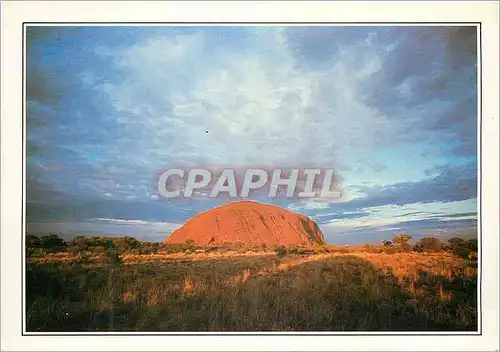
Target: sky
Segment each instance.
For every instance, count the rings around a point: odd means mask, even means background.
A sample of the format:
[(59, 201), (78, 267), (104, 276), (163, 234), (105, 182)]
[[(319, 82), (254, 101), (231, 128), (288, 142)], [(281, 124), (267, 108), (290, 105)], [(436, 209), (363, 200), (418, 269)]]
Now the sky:
[(260, 198), (256, 200), (273, 204), (307, 215), (317, 222), (330, 244), (378, 243), (403, 231), (415, 237), (469, 235), (477, 230), (477, 36), (475, 27), (325, 26), (191, 26), (37, 27), (26, 27), (26, 99), (27, 191), (26, 220), (28, 233), (54, 232), (63, 235), (127, 235), (158, 242), (196, 214), (231, 200), (224, 198), (165, 199), (158, 194), (158, 177), (165, 169), (226, 166), (242, 168), (264, 165), (268, 168), (319, 166), (334, 169), (344, 196), (338, 199)]

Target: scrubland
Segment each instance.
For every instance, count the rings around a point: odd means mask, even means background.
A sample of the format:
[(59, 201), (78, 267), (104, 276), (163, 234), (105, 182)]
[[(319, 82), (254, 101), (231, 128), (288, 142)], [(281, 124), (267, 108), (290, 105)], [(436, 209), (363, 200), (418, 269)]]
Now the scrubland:
[(447, 248), (416, 252), (407, 248), (375, 246), (323, 246), (311, 248), (268, 248), (264, 246), (221, 246), (213, 248), (197, 248), (191, 243), (178, 247), (145, 244), (133, 249), (110, 245), (108, 249), (97, 249), (80, 243), (80, 247), (71, 249), (71, 244), (50, 250), (31, 248), (26, 263), (26, 322), (28, 331), (295, 331), (471, 331), (477, 330), (477, 261), (473, 250), (465, 253)]

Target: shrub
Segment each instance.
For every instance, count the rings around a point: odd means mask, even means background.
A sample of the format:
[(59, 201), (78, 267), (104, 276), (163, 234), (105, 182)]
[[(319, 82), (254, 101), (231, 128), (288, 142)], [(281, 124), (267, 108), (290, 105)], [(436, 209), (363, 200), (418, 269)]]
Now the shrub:
[(111, 240), (110, 239), (107, 254), (107, 263), (113, 265), (121, 264), (122, 261)]
[(195, 241), (193, 239), (189, 239), (189, 238), (185, 240), (185, 244), (187, 247), (187, 249), (194, 250), (196, 247)]
[(397, 235), (393, 237), (392, 242), (393, 244), (397, 246), (398, 250), (403, 252), (407, 252), (411, 251), (412, 247), (407, 243), (413, 238), (410, 235), (402, 233)]
[(88, 252), (77, 252), (75, 256), (75, 260), (78, 262), (88, 262), (90, 261), (90, 257)]
[(65, 241), (57, 236), (56, 234), (49, 234), (42, 236), (40, 239), (40, 248), (41, 248), (47, 251), (52, 252), (59, 251), (65, 249), (67, 245)]
[(471, 239), (467, 241), (460, 238), (455, 237), (448, 240), (448, 246), (451, 251), (457, 256), (463, 258), (468, 258), (473, 252), (477, 252), (478, 246), (477, 239)]
[(28, 248), (30, 247), (26, 248), (26, 257), (42, 257), (46, 255), (47, 253), (44, 249), (38, 248)]
[(403, 243), (401, 243), (399, 247), (403, 252), (411, 252), (412, 250), (412, 246), (409, 244), (405, 242)]
[(412, 236), (411, 236), (407, 234), (399, 234), (395, 236), (394, 236), (392, 240), (393, 243), (397, 245), (400, 245), (405, 244), (412, 239)]
[(287, 250), (284, 246), (280, 246), (275, 249), (275, 253), (280, 257), (282, 257), (286, 255), (287, 254)]
[(40, 238), (35, 235), (27, 235), (26, 237), (26, 241), (25, 243), (27, 248), (39, 248), (41, 244)]
[(478, 250), (478, 243), (477, 238), (473, 238), (475, 239), (469, 239), (467, 242), (467, 246), (470, 251), (477, 252)]
[(393, 254), (398, 252), (398, 248), (394, 247), (395, 246), (391, 246), (389, 247), (385, 247), (383, 248), (383, 252), (387, 254)]
[(413, 248), (414, 251), (419, 252), (438, 252), (442, 250), (442, 245), (440, 241), (437, 238), (433, 237), (426, 237), (421, 239), (417, 242)]
[(393, 246), (392, 242), (387, 240), (383, 240), (382, 242), (382, 246), (385, 247), (391, 247)]
[(157, 252), (159, 248), (159, 243), (144, 242), (140, 242), (140, 247), (135, 249), (129, 250), (129, 252), (134, 252), (140, 254), (152, 254)]
[(132, 237), (126, 236), (124, 237), (116, 237), (111, 239), (112, 242), (117, 251), (120, 253), (136, 249), (138, 249), (141, 247), (141, 243), (136, 239)]

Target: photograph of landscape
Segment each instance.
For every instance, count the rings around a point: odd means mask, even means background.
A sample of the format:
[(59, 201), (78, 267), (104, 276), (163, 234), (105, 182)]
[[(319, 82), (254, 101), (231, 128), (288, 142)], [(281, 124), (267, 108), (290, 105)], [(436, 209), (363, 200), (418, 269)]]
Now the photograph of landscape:
[(195, 25), (29, 25), (24, 26), (25, 138), (24, 330), (28, 333), (162, 332), (167, 333), (235, 332), (324, 333), (363, 332), (478, 332), (479, 326), (478, 295), (481, 239), (478, 230), (478, 27), (474, 25)]

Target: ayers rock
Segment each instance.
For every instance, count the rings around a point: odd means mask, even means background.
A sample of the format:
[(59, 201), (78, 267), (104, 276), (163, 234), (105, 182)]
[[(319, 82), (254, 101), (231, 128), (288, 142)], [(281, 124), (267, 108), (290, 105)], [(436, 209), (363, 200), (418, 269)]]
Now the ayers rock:
[(166, 243), (181, 243), (191, 238), (197, 245), (206, 245), (226, 243), (266, 244), (270, 246), (279, 245), (287, 246), (294, 245), (314, 245), (326, 243), (324, 236), (316, 223), (306, 216), (272, 205), (251, 201), (237, 201), (215, 208), (199, 214), (190, 219), (180, 228), (175, 231), (166, 239)]

